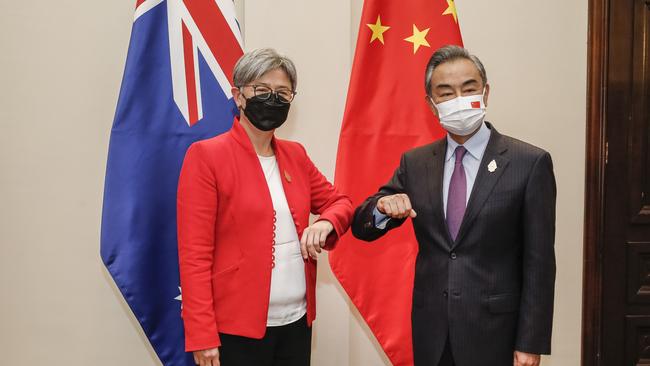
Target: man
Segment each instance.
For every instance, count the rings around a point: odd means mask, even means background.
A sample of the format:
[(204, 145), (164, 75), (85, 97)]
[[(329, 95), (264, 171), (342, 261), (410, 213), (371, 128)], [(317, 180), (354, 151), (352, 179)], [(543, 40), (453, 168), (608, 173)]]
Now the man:
[(447, 46), (436, 51), (427, 65), (425, 79), (427, 102), (448, 133), (446, 137), (427, 145), (405, 152), (391, 180), (356, 209), (352, 230), (357, 238), (368, 241), (376, 240), (411, 217), (419, 248), (416, 263), (412, 315), (414, 358), (416, 366), (511, 366), (538, 366), (541, 354), (550, 354), (555, 274), (554, 240), (556, 188), (550, 154), (541, 149), (499, 133), (492, 124), (483, 121), (490, 91), (485, 70), (480, 60), (461, 47)]

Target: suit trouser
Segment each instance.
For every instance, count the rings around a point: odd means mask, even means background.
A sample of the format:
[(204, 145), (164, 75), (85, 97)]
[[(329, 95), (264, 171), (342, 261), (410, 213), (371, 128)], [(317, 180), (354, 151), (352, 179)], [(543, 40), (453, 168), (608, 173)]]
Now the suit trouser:
[(312, 329), (307, 326), (306, 315), (299, 320), (283, 326), (273, 327), (268, 327), (263, 339), (255, 339), (239, 336), (224, 334), (220, 334), (222, 344), (219, 349), (221, 366), (310, 366)]
[(445, 345), (440, 361), (439, 360), (438, 366), (455, 366), (455, 364), (452, 353), (449, 339), (448, 335)]

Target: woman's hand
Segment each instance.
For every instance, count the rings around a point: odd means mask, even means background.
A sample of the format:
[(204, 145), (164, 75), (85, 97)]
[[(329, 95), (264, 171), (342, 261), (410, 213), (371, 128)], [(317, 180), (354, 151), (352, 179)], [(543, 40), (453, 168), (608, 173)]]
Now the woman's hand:
[(303, 231), (301, 242), (301, 254), (306, 261), (309, 257), (316, 258), (318, 253), (320, 253), (326, 242), (327, 237), (334, 229), (332, 224), (326, 220), (321, 220), (314, 223)]
[(205, 350), (197, 351), (193, 351), (194, 361), (196, 365), (205, 366), (220, 366), (219, 355), (219, 348), (214, 348)]

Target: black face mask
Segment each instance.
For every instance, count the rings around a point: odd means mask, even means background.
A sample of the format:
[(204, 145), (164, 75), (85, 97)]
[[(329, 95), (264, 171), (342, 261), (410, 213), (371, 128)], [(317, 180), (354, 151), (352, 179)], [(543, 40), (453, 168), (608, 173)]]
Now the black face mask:
[(246, 107), (244, 110), (244, 114), (253, 125), (260, 130), (265, 131), (269, 131), (278, 128), (286, 121), (290, 107), (290, 103), (282, 103), (277, 100), (277, 95), (273, 95), (267, 100), (261, 100), (255, 96), (247, 100)]

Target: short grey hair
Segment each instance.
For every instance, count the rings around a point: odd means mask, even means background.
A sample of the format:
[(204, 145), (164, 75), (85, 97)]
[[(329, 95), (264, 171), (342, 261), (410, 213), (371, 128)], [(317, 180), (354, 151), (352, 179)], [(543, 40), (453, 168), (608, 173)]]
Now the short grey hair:
[(269, 48), (261, 48), (245, 53), (237, 62), (234, 68), (233, 77), (233, 82), (236, 87), (241, 87), (250, 83), (258, 79), (268, 72), (279, 68), (286, 73), (292, 85), (292, 90), (295, 91), (297, 87), (297, 72), (294, 64), (289, 58), (278, 53), (275, 49)]
[(425, 84), (426, 94), (430, 97), (432, 96), (431, 87), (431, 80), (433, 72), (438, 66), (444, 63), (454, 61), (460, 59), (466, 59), (472, 61), (478, 70), (484, 86), (487, 84), (487, 78), (486, 71), (483, 64), (478, 57), (472, 54), (465, 48), (453, 45), (448, 45), (438, 49), (431, 57), (427, 65), (425, 75)]

